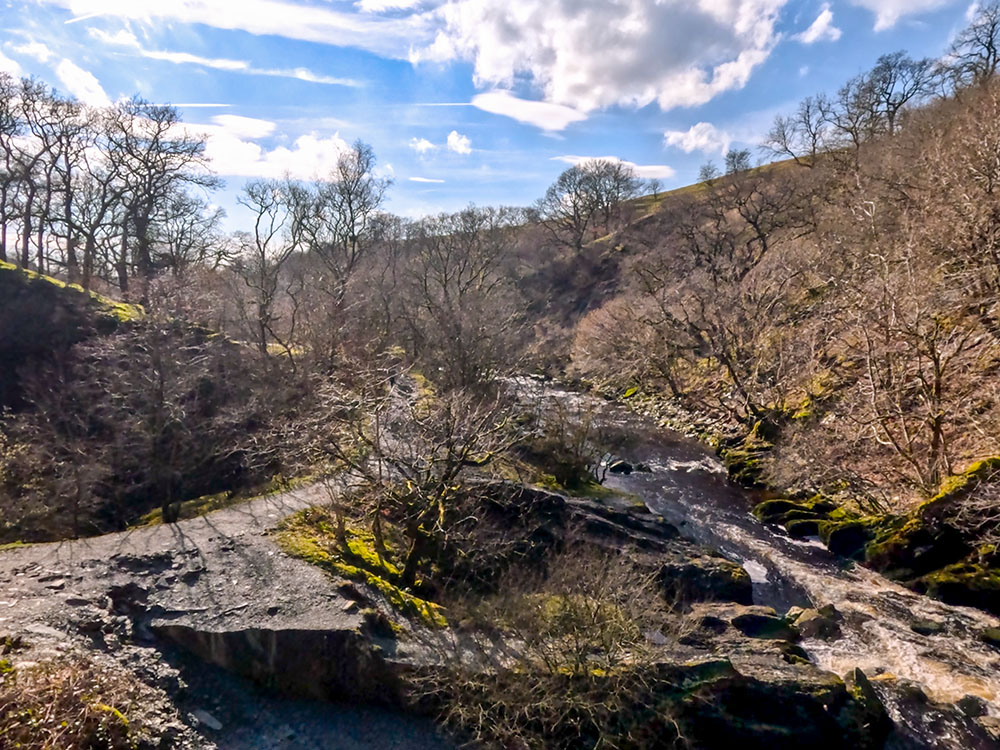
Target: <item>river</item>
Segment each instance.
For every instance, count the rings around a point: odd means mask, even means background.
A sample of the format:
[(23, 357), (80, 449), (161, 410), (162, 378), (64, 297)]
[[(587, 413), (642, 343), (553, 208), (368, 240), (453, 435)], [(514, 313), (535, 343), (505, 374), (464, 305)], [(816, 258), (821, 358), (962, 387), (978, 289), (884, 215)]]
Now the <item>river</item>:
[[(980, 729), (955, 708), (938, 708), (922, 701), (906, 683), (916, 684), (933, 703), (950, 704), (972, 695), (982, 699), (991, 716), (1000, 716), (1000, 653), (978, 639), (982, 629), (1000, 624), (996, 618), (974, 609), (946, 605), (906, 589), (865, 568), (835, 558), (818, 540), (797, 540), (757, 521), (750, 512), (758, 498), (728, 482), (723, 466), (707, 447), (618, 404), (536, 383), (530, 386), (534, 395), (557, 402), (565, 412), (595, 414), (601, 440), (611, 455), (652, 468), (651, 472), (608, 476), (606, 486), (641, 497), (651, 511), (676, 526), (685, 537), (718, 551), (743, 565), (754, 582), (754, 603), (774, 607), (780, 614), (792, 606), (834, 605), (842, 617), (842, 637), (834, 641), (806, 640), (801, 644), (816, 664), (841, 676), (857, 666), (869, 676), (892, 675), (897, 679), (875, 680), (876, 687), (897, 727), (887, 748), (949, 748), (974, 750), (998, 747)], [(919, 635), (911, 626), (918, 621), (940, 622), (945, 629), (937, 635)]]

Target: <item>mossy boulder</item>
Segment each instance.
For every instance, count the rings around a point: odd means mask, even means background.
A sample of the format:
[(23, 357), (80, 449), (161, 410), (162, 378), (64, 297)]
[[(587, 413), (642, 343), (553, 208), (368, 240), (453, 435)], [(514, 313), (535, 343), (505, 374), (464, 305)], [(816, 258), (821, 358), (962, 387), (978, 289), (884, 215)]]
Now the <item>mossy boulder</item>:
[(960, 562), (921, 577), (912, 583), (913, 588), (949, 604), (976, 607), (994, 613), (1000, 613), (1000, 569), (988, 567), (974, 562)]
[[(54, 278), (23, 269), (8, 263), (0, 262), (0, 361), (22, 365), (38, 360), (43, 360), (64, 351), (92, 335), (111, 333), (121, 325), (142, 317), (143, 311), (141, 307), (115, 301)], [(0, 367), (0, 406), (18, 406), (20, 398), (17, 366)]]
[(809, 500), (799, 500), (779, 499), (769, 500), (759, 504), (752, 511), (754, 516), (764, 523), (770, 523), (783, 525), (796, 520), (815, 520), (829, 518), (830, 514), (836, 511), (838, 507), (835, 503), (820, 497), (816, 497)]
[(875, 538), (876, 519), (855, 519), (843, 521), (823, 521), (818, 524), (818, 535), (822, 542), (835, 554), (839, 556), (860, 561), (864, 560), (866, 545)]

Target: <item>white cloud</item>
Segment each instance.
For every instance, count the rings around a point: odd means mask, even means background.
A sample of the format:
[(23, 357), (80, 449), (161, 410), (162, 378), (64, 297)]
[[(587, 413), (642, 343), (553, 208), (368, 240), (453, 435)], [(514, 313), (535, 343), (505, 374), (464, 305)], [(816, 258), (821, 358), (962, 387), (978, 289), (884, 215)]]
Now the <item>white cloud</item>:
[(420, 177), (409, 177), (408, 180), (412, 182), (421, 183), (425, 183), (442, 184), (446, 181), (442, 179), (437, 179)]
[(5, 73), (16, 77), (22, 75), (23, 69), (19, 63), (5, 55), (0, 50), (0, 73)]
[(237, 3), (214, 0), (40, 0), (46, 3), (67, 9), (77, 21), (104, 16), (161, 26), (168, 22), (205, 25), (220, 29), (245, 31), (257, 35), (271, 35), (324, 44), (358, 47), (394, 57), (404, 58), (410, 46), (432, 37), (423, 14), (407, 18), (386, 17), (334, 10), (326, 5), (310, 5), (284, 0), (241, 0)]
[(14, 46), (12, 49), (16, 52), (30, 57), (42, 63), (46, 63), (53, 58), (54, 54), (45, 44), (37, 41), (30, 41), (23, 44)]
[(272, 134), (276, 127), (276, 123), (270, 121), (242, 116), (225, 114), (214, 116), (211, 121), (220, 126), (233, 135), (239, 138), (257, 139), (264, 138)]
[(360, 11), (368, 13), (380, 13), (392, 10), (400, 10), (413, 8), (419, 4), (421, 0), (360, 0), (354, 4)]
[(99, 107), (111, 105), (111, 101), (95, 76), (91, 73), (83, 69), (68, 59), (63, 59), (56, 67), (55, 72), (60, 82), (67, 92), (86, 104)]
[(893, 27), (901, 18), (911, 15), (917, 15), (945, 6), (953, 0), (851, 0), (852, 4), (868, 9), (876, 15), (875, 30), (880, 31)]
[(151, 50), (144, 48), (134, 34), (121, 30), (114, 34), (109, 34), (99, 29), (93, 28), (88, 30), (91, 36), (101, 42), (115, 46), (126, 47), (141, 57), (178, 64), (191, 64), (231, 72), (253, 75), (290, 78), (318, 84), (352, 86), (360, 85), (357, 81), (318, 74), (304, 67), (282, 69), (270, 68), (259, 68), (246, 61), (226, 58), (209, 58), (185, 52), (173, 51)]
[(257, 177), (280, 179), (286, 176), (307, 180), (323, 177), (333, 170), (340, 155), (350, 148), (346, 141), (337, 133), (327, 136), (311, 133), (299, 135), (290, 146), (282, 145), (268, 149), (255, 141), (262, 138), (274, 136), (277, 125), (269, 121), (230, 115), (220, 115), (212, 118), (211, 124), (184, 124), (181, 128), (206, 139), (206, 155), (214, 171), (225, 176)]
[(422, 155), (434, 150), (438, 147), (426, 139), (413, 137), (409, 142), (409, 147)]
[(559, 161), (573, 165), (578, 165), (597, 160), (605, 160), (618, 162), (631, 167), (637, 177), (645, 179), (669, 179), (675, 175), (675, 171), (672, 167), (665, 165), (641, 165), (613, 156), (591, 157), (572, 155), (553, 157), (553, 161)]
[[(560, 130), (590, 111), (615, 105), (640, 107), (655, 102), (663, 109), (703, 104), (721, 93), (743, 87), (756, 67), (765, 61), (780, 37), (775, 28), (780, 11), (790, 0), (526, 0), (363, 0), (306, 4), (305, 0), (242, 0), (238, 3), (208, 0), (38, 0), (67, 9), (77, 20), (104, 15), (161, 29), (170, 24), (203, 24), (214, 28), (285, 37), (336, 46), (354, 46), (393, 58), (446, 62), (460, 60), (472, 62), (476, 85), (484, 89), (510, 90), (529, 85), (540, 103), (568, 108), (560, 112), (521, 107), (510, 115), (524, 122), (543, 120), (546, 130)], [(897, 3), (939, 2), (943, 0), (893, 0)], [(494, 91), (484, 105), (498, 105)], [(309, 73), (291, 69), (305, 81)], [(871, 4), (878, 0), (853, 0)]]
[(820, 14), (810, 26), (803, 32), (794, 37), (803, 44), (812, 44), (818, 41), (836, 41), (840, 39), (842, 32), (840, 28), (836, 27), (833, 23), (833, 13), (830, 7), (829, 3), (824, 3)]
[(456, 131), (452, 129), (447, 138), (447, 148), (455, 153), (465, 155), (471, 153), (471, 141), (467, 136), (460, 134)]
[(566, 106), (544, 102), (520, 99), (503, 90), (496, 90), (474, 96), (470, 104), (481, 110), (511, 118), (548, 131), (562, 131), (570, 124), (586, 119), (586, 115), (578, 110)]
[(417, 49), (411, 59), (445, 61), (457, 59), (472, 61), (477, 85), (510, 88), (526, 78), (544, 92), (544, 100), (585, 112), (613, 105), (644, 106), (655, 101), (662, 109), (703, 104), (721, 92), (741, 88), (779, 40), (775, 28), (779, 12), (788, 0), (665, 0), (566, 0), (554, 3), (549, 0), (448, 0), (434, 12), (440, 28), (432, 45)]
[(708, 153), (724, 153), (728, 150), (731, 140), (730, 135), (707, 122), (699, 122), (685, 131), (677, 130), (666, 131), (664, 135), (665, 145), (679, 148), (686, 153), (697, 151)]

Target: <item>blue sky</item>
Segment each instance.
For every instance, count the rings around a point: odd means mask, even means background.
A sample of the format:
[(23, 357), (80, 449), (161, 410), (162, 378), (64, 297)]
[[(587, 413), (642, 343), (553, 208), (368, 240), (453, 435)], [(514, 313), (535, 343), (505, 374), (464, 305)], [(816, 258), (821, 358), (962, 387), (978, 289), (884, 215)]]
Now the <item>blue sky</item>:
[(302, 179), (324, 175), (343, 145), (359, 138), (373, 145), (382, 171), (393, 178), (388, 209), (409, 216), (457, 209), (470, 203), (528, 205), (575, 159), (610, 156), (634, 163), (641, 176), (659, 178), (665, 189), (690, 183), (705, 160), (720, 161), (726, 146), (755, 146), (777, 113), (789, 111), (804, 95), (833, 90), (884, 53), (904, 48), (915, 56), (939, 56), (970, 13), (969, 0), (326, 0), (0, 0), (0, 70), (35, 76), (90, 103), (101, 104), (137, 93), (152, 102), (176, 104), (189, 124), (208, 138), (208, 151), (227, 186), (215, 199), (240, 223), (233, 196), (248, 178), (289, 175)]

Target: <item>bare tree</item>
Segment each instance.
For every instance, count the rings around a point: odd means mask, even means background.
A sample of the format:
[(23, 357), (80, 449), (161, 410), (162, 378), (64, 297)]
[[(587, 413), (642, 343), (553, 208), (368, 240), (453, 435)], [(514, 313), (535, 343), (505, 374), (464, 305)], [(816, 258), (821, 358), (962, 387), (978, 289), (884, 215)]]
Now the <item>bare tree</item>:
[(992, 80), (1000, 66), (1000, 3), (994, 1), (978, 7), (971, 23), (955, 37), (946, 60), (946, 68), (953, 78), (957, 86), (981, 86)]
[(574, 166), (562, 172), (536, 206), (542, 224), (556, 241), (579, 252), (587, 241), (597, 232), (608, 232), (618, 215), (623, 203), (637, 195), (641, 184), (630, 165), (606, 159), (593, 159)]
[(238, 200), (240, 204), (249, 209), (254, 217), (253, 233), (237, 233), (239, 255), (233, 267), (250, 293), (247, 310), (244, 316), (250, 328), (253, 341), (260, 354), (267, 356), (270, 342), (277, 343), (287, 354), (291, 355), (290, 333), (277, 328), (280, 317), (278, 306), (283, 278), (283, 268), (291, 257), (301, 246), (300, 225), (293, 220), (289, 184), (275, 181), (259, 180), (247, 184)]

